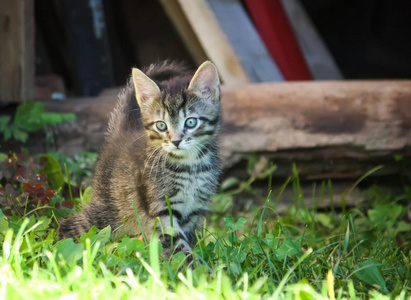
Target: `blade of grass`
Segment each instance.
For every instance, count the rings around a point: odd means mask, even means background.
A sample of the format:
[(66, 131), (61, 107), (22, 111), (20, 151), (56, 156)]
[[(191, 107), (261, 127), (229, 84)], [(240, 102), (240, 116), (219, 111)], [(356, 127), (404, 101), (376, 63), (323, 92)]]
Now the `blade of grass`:
[(298, 200), (300, 200), (301, 206), (305, 211), (306, 209), (305, 202), (304, 202), (301, 188), (301, 184), (300, 183), (298, 171), (295, 163), (294, 162), (292, 166), (294, 178), (298, 194)]
[[(165, 198), (167, 203), (170, 219), (170, 224), (171, 228), (174, 228), (173, 223), (173, 218), (171, 206), (169, 199), (168, 195), (167, 197), (166, 195)], [(173, 247), (173, 235), (170, 235), (170, 248), (172, 251)]]
[(260, 237), (261, 237), (262, 229), (262, 222), (265, 211), (267, 207), (267, 205), (270, 200), (271, 195), (271, 191), (270, 191), (268, 196), (267, 197), (265, 204), (263, 208), (263, 210), (260, 217), (259, 221), (257, 225), (257, 236)]
[(148, 241), (144, 232), (144, 230), (140, 219), (137, 210), (134, 200), (131, 202), (133, 203), (133, 207), (138, 223), (142, 234), (144, 239), (145, 243), (148, 244)]
[(332, 211), (333, 220), (335, 217), (335, 212), (334, 199), (333, 194), (332, 183), (330, 179), (327, 182), (329, 191), (330, 199), (331, 213)]
[(273, 293), (272, 299), (279, 299), (281, 293), (289, 278), (297, 267), (313, 252), (312, 248), (311, 248), (307, 250), (307, 252), (302, 255), (298, 260), (287, 272), (283, 278), (280, 282), (275, 290), (274, 295)]
[(357, 185), (367, 177), (373, 173), (374, 173), (379, 170), (383, 168), (384, 166), (382, 165), (378, 165), (380, 166), (375, 167), (368, 171), (363, 175), (355, 182), (347, 193), (347, 197), (349, 196)]
[(64, 163), (65, 171), (66, 173), (68, 186), (70, 198), (73, 203), (74, 201), (72, 193), (71, 186), (70, 178), (68, 170), (66, 163)]

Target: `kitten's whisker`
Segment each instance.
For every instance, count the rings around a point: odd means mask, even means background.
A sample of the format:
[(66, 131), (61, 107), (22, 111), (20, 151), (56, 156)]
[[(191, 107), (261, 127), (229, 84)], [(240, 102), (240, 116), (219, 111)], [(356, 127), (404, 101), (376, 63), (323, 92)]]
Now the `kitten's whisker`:
[(164, 159), (162, 171), (163, 173), (161, 174), (165, 175), (166, 173), (166, 164), (167, 158), (169, 154), (168, 151), (164, 157)]
[(220, 130), (225, 131), (230, 133), (234, 133), (236, 131), (228, 129), (227, 129), (223, 127), (220, 127)]
[(202, 149), (201, 146), (197, 143), (192, 145), (194, 146), (192, 147), (195, 147), (201, 154), (203, 158), (206, 156), (206, 155), (203, 150), (203, 149), (206, 150), (204, 149), (210, 150), (206, 145), (202, 145), (203, 147)]
[(137, 141), (143, 137), (147, 135), (144, 133), (143, 134), (131, 142), (133, 143)]
[(192, 169), (197, 175), (197, 169), (198, 167), (196, 163), (195, 162), (195, 154), (194, 149), (190, 148), (187, 150), (189, 150), (189, 154), (192, 167)]
[(151, 158), (155, 152), (156, 152), (162, 148), (162, 146), (158, 146), (160, 147), (155, 148), (153, 151), (146, 160), (145, 165), (143, 172), (144, 174), (149, 163)]
[(151, 178), (151, 176), (154, 166), (156, 167), (157, 171), (156, 170), (155, 174), (157, 178), (158, 171), (158, 167), (160, 160), (163, 155), (163, 153), (162, 152), (158, 152), (156, 156), (153, 161), (153, 163), (150, 170), (149, 174), (149, 178)]

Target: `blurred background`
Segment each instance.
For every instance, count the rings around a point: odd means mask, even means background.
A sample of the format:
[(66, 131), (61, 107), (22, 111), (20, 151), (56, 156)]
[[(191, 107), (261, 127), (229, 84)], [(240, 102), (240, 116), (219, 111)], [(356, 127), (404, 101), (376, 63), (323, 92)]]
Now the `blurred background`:
[(109, 116), (116, 103), (119, 92), (129, 77), (132, 67), (143, 68), (166, 59), (183, 61), (194, 70), (205, 60), (211, 60), (217, 65), (222, 83), (222, 125), (219, 142), (225, 178), (236, 177), (235, 186), (250, 186), (249, 176), (260, 182), (265, 198), (267, 170), (272, 170), (277, 184), (296, 177), (301, 178), (303, 192), (309, 196), (316, 187), (333, 186), (334, 199), (344, 199), (348, 205), (356, 205), (364, 199), (352, 188), (345, 198), (346, 189), (364, 175), (373, 183), (376, 178), (385, 184), (400, 185), (411, 177), (411, 81), (411, 48), (411, 0), (111, 0), (0, 0), (0, 158), (10, 152), (51, 153), (59, 160), (69, 163), (69, 158), (86, 152), (71, 162), (70, 170), (78, 169), (78, 177), (91, 177), (93, 163), (104, 140)]
[(105, 88), (124, 85), (132, 67), (143, 67), (165, 59), (182, 60), (194, 68), (207, 58), (217, 63), (225, 84), (293, 80), (372, 79), (411, 78), (411, 2), (406, 0), (244, 0), (199, 0), (195, 1), (171, 0), (33, 0), (26, 1), (2, 0), (0, 6), (0, 67), (2, 75), (0, 81), (0, 99), (2, 103), (23, 101), (28, 98), (63, 98), (67, 96), (95, 96)]
[[(355, 178), (379, 164), (387, 166), (379, 174), (386, 176), (403, 172), (396, 160), (411, 157), (411, 87), (410, 83), (411, 73), (411, 1), (405, 0), (124, 0), (0, 0), (0, 143), (2, 152), (13, 151), (25, 146), (33, 153), (47, 152), (51, 149), (69, 155), (98, 150), (103, 142), (109, 114), (115, 105), (118, 93), (129, 77), (132, 66), (142, 68), (167, 59), (183, 61), (194, 70), (207, 59), (217, 64), (223, 85), (221, 148), (225, 168), (244, 169), (245, 162), (252, 153), (264, 154), (278, 165), (276, 176), (289, 177), (291, 163), (298, 163), (300, 176), (311, 179), (326, 178)], [(27, 100), (40, 100), (39, 104)], [(56, 112), (47, 115), (42, 112)]]

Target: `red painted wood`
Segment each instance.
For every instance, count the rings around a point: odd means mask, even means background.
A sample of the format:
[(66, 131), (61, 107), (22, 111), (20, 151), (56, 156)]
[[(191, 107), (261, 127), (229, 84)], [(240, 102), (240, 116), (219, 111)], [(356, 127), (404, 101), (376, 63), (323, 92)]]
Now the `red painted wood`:
[(259, 33), (271, 55), (277, 64), (283, 75), (286, 80), (311, 80), (312, 76), (309, 70), (289, 22), (280, 0), (245, 0), (246, 5)]

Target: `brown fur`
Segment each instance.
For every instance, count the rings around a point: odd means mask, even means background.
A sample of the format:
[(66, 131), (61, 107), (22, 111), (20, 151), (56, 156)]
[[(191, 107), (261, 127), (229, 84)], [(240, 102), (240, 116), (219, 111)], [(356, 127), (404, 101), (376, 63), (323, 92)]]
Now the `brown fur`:
[[(135, 236), (141, 233), (134, 209), (135, 204), (146, 236), (151, 237), (155, 219), (160, 218), (163, 227), (157, 226), (157, 231), (171, 227), (165, 196), (169, 197), (173, 214), (175, 249), (170, 249), (170, 239), (166, 238), (162, 240), (164, 253), (169, 254), (171, 250), (180, 251), (190, 251), (195, 241), (195, 230), (203, 222), (211, 197), (216, 191), (220, 170), (216, 143), (220, 120), (220, 98), (218, 74), (213, 63), (205, 62), (197, 71), (194, 76), (181, 65), (172, 63), (166, 63), (148, 68), (145, 75), (137, 69), (133, 69), (133, 77), (120, 95), (118, 104), (112, 115), (107, 132), (106, 143), (101, 152), (96, 168), (93, 184), (94, 191), (89, 205), (85, 206), (81, 212), (62, 220), (59, 229), (59, 238), (77, 237), (86, 232), (94, 225), (101, 229), (110, 225), (115, 237), (122, 233)], [(188, 118), (195, 118), (197, 123), (196, 128), (189, 128), (186, 124)], [(167, 123), (167, 130), (161, 131), (156, 127), (159, 120)], [(182, 142), (177, 146), (173, 146), (177, 139)]]

